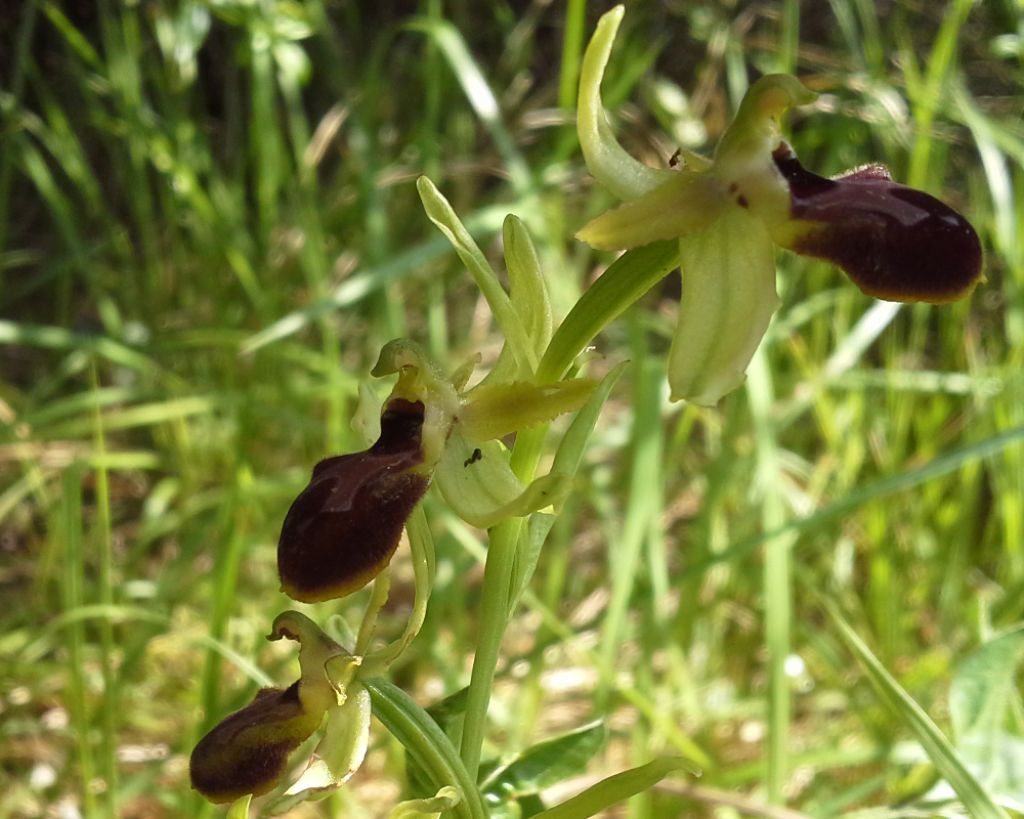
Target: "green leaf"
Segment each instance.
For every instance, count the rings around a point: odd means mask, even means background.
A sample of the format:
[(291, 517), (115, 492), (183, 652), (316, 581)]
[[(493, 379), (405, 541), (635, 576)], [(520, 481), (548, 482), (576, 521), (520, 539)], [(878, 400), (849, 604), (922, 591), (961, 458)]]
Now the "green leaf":
[(553, 318), (546, 285), (535, 247), (523, 222), (513, 214), (508, 214), (503, 225), (504, 254), (508, 275), (511, 300), (534, 344), (538, 359), (549, 343), (553, 327)]
[(679, 757), (656, 759), (645, 765), (630, 769), (606, 778), (565, 802), (536, 815), (536, 819), (589, 819), (614, 804), (631, 797), (648, 789), (672, 772), (683, 770), (698, 776), (700, 771), (689, 760)]
[(485, 819), (487, 814), (475, 783), (468, 773), (451, 741), (425, 711), (421, 708), (400, 688), (381, 678), (372, 678), (363, 681), (371, 695), (374, 714), (391, 734), (401, 743), (410, 756), (430, 780), (434, 788), (439, 789), (450, 784), (457, 788), (463, 799), (453, 809), (454, 816), (469, 819)]
[(1003, 728), (1011, 708), (1020, 702), (1020, 695), (1015, 682), (1016, 670), (1024, 655), (1024, 627), (1020, 627), (993, 639), (974, 651), (956, 670), (950, 688), (950, 713), (954, 735), (958, 739), (977, 733), (990, 735)]
[(494, 795), (504, 801), (510, 798), (538, 792), (584, 771), (588, 763), (604, 744), (607, 733), (602, 722), (597, 721), (560, 736), (540, 743), (526, 750), (510, 763), (494, 772), (482, 786), (485, 795)]
[(537, 370), (537, 380), (542, 383), (560, 379), (595, 336), (647, 292), (678, 265), (679, 243), (672, 241), (661, 241), (628, 251), (613, 262), (582, 296), (559, 326)]
[[(549, 343), (553, 327), (553, 321), (547, 288), (533, 243), (523, 223), (514, 214), (509, 214), (504, 221), (503, 230), (504, 253), (509, 282), (510, 300), (533, 343), (534, 352), (539, 359)], [(498, 360), (485, 379), (484, 384), (515, 380), (528, 375), (517, 371), (516, 363), (507, 342), (502, 347)]]
[(864, 668), (881, 698), (906, 724), (914, 733), (938, 772), (953, 788), (969, 814), (976, 819), (1008, 819), (1007, 814), (995, 803), (990, 795), (968, 768), (948, 740), (918, 703), (910, 696), (888, 672), (867, 645), (846, 621), (835, 605), (825, 598), (820, 598), (842, 639)]
[(1024, 655), (1024, 627), (1019, 627), (993, 639), (973, 652), (955, 671), (950, 690), (950, 712), (957, 749), (965, 764), (985, 786), (994, 799), (1003, 806), (1024, 813), (1024, 739), (1006, 729), (1013, 715), (1022, 713), (1021, 698), (1016, 681), (1017, 670)]

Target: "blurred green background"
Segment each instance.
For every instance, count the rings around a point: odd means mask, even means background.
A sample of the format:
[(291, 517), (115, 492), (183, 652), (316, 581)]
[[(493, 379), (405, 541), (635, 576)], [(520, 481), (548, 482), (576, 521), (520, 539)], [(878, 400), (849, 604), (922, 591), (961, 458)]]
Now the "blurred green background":
[[(172, 817), (214, 814), (189, 792), (186, 756), (203, 729), (252, 697), (260, 671), (281, 684), (295, 679), (294, 651), (262, 640), (275, 614), (293, 605), (277, 589), (274, 552), (281, 518), (318, 458), (360, 447), (349, 426), (357, 389), (385, 340), (411, 335), (450, 368), (478, 350), (492, 363), (500, 345), (485, 305), (450, 249), (421, 213), (413, 181), (430, 174), (498, 265), (501, 218), (513, 211), (531, 228), (559, 316), (611, 259), (571, 239), (573, 231), (613, 202), (585, 173), (571, 120), (580, 51), (606, 3), (428, 0), (387, 3), (196, 0), (0, 4), (0, 817)], [(633, 362), (605, 411), (575, 494), (555, 528), (527, 600), (509, 630), (494, 696), (491, 757), (505, 758), (535, 740), (604, 717), (613, 737), (587, 773), (598, 776), (670, 753), (703, 754), (703, 779), (676, 778), (618, 811), (615, 816), (904, 816), (940, 779), (901, 717), (877, 697), (813, 593), (832, 600), (885, 666), (948, 733), (950, 679), (968, 652), (1024, 618), (1024, 273), (1021, 237), (1024, 86), (1024, 8), (1018, 0), (630, 3), (604, 90), (624, 144), (650, 164), (665, 164), (678, 146), (710, 152), (749, 81), (765, 71), (794, 71), (822, 96), (790, 118), (791, 139), (806, 166), (826, 175), (879, 160), (900, 180), (937, 194), (972, 218), (987, 250), (987, 280), (963, 304), (896, 308), (864, 297), (832, 267), (780, 254), (781, 309), (746, 385), (712, 409), (667, 404), (663, 370), (679, 287), (672, 277), (596, 341), (597, 356)], [(423, 632), (393, 676), (424, 706), (467, 684), (486, 539), (427, 498), (438, 547), (438, 580)], [(337, 795), (290, 815), (378, 817), (401, 796), (402, 752), (378, 725), (366, 767)], [(398, 634), (411, 603), (411, 571), (400, 549), (383, 633)], [(366, 593), (307, 611), (317, 618), (357, 615)]]

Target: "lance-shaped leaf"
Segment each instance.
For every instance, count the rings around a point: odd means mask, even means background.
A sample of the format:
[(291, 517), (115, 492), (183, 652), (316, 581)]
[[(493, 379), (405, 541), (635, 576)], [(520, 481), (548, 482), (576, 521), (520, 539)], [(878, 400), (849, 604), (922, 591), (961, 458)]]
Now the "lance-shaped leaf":
[(332, 658), (345, 654), (344, 650), (323, 633), (311, 620), (296, 612), (286, 612), (277, 618), (268, 639), (275, 640), (285, 637), (300, 642), (300, 679), (286, 689), (266, 688), (259, 691), (249, 705), (225, 718), (200, 740), (190, 758), (191, 785), (211, 801), (218, 803), (230, 802), (248, 794), (261, 795), (274, 788), (285, 772), (290, 754), (318, 728), (326, 711), (337, 703), (337, 692), (326, 674), (326, 665)]
[(965, 217), (929, 194), (894, 182), (884, 165), (868, 165), (829, 180), (804, 169), (790, 147), (784, 143), (774, 153), (774, 160), (790, 189), (790, 219), (772, 229), (775, 241), (794, 252), (826, 259), (843, 269), (864, 293), (891, 301), (949, 302), (967, 295), (981, 278), (983, 257), (979, 237)]
[[(551, 339), (553, 324), (552, 313), (546, 285), (540, 266), (536, 251), (525, 225), (515, 216), (509, 213), (503, 224), (504, 255), (509, 283), (510, 300), (526, 331), (537, 359), (541, 358)], [(532, 377), (532, 371), (521, 367), (514, 354), (507, 338), (496, 363), (484, 380), (486, 384)], [(456, 386), (461, 389), (464, 384)]]

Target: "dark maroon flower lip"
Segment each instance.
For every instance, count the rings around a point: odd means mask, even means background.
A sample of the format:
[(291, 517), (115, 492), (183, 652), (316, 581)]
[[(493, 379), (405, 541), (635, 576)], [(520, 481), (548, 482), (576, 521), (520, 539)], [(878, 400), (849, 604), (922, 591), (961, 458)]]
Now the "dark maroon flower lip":
[(305, 713), (298, 694), (300, 682), (296, 682), (286, 689), (270, 688), (261, 689), (250, 704), (225, 718), (198, 742), (190, 758), (190, 777), (193, 787), (211, 801), (219, 803), (228, 802), (247, 794), (261, 795), (275, 787), (285, 769), (289, 755), (316, 729), (319, 718)]
[(406, 520), (429, 486), (430, 476), (414, 469), (423, 463), (422, 432), (425, 411), (423, 403), (392, 398), (381, 417), (381, 435), (369, 450), (324, 459), (314, 467), (310, 482), (293, 503), (283, 523), (278, 546), (278, 567), (284, 593), (301, 602), (318, 602), (343, 596), (362, 587), (385, 568), (397, 548)]
[(804, 168), (788, 145), (782, 142), (772, 155), (776, 166), (789, 185), (791, 196), (790, 220), (773, 230), (773, 237), (781, 245), (797, 253), (825, 259), (842, 268), (865, 294), (896, 301), (950, 302), (967, 294), (981, 278), (983, 257), (980, 241), (972, 226), (961, 214), (927, 193), (894, 182), (885, 166), (874, 164), (853, 170), (833, 179), (824, 178)]

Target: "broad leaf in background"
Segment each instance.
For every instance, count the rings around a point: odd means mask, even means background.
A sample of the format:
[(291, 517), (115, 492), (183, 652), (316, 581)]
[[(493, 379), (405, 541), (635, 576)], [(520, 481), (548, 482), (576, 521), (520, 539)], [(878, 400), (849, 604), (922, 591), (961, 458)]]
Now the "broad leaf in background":
[[(1013, 811), (1024, 812), (1024, 707), (1016, 678), (1024, 653), (1024, 627), (1018, 627), (991, 640), (973, 652), (956, 670), (950, 689), (950, 714), (953, 725), (955, 747), (966, 765), (1000, 805)], [(928, 795), (934, 797), (950, 793), (948, 783), (942, 783)]]
[(606, 738), (606, 731), (602, 722), (594, 722), (573, 731), (538, 744), (526, 750), (510, 763), (493, 771), (481, 785), (486, 800), (493, 806), (515, 801), (521, 797), (533, 794), (584, 771), (588, 762), (602, 747)]
[(691, 761), (680, 757), (669, 757), (655, 760), (645, 765), (630, 769), (606, 778), (574, 797), (537, 815), (537, 819), (588, 819), (599, 814), (608, 807), (642, 792), (656, 784), (667, 775), (676, 771), (684, 770), (695, 776), (701, 772)]

